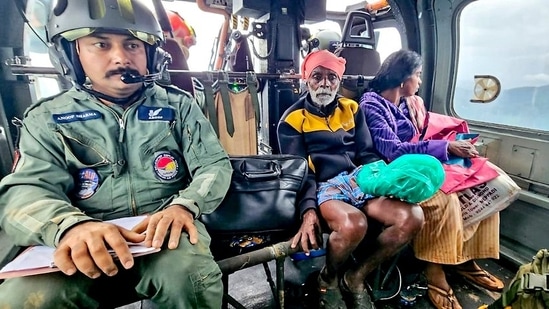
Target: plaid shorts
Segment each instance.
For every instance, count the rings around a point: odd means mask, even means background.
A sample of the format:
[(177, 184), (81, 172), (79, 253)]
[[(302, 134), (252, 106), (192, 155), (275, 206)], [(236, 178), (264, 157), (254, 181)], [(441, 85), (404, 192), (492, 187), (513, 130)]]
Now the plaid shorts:
[(324, 202), (331, 200), (339, 200), (349, 204), (357, 208), (362, 208), (368, 200), (374, 198), (372, 195), (363, 193), (358, 186), (356, 182), (356, 177), (362, 166), (355, 168), (351, 173), (343, 172), (325, 182), (319, 182), (317, 186), (317, 197), (318, 205), (320, 205)]

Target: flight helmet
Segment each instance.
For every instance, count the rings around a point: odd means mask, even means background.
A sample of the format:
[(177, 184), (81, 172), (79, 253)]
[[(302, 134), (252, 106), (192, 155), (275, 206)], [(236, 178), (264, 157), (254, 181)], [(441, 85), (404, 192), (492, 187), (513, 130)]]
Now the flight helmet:
[(50, 57), (55, 68), (64, 76), (77, 85), (83, 85), (85, 81), (85, 75), (78, 57), (75, 40), (93, 33), (104, 33), (129, 34), (144, 42), (147, 55), (147, 68), (150, 74), (163, 73), (165, 61), (169, 55), (160, 48), (164, 38), (160, 25), (151, 10), (139, 0), (58, 0), (53, 8), (47, 24), (47, 38), (50, 45)]

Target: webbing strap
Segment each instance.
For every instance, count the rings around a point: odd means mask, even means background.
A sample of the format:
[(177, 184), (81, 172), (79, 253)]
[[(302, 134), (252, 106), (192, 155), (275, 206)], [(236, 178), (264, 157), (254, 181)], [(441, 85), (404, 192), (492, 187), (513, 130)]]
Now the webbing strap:
[[(532, 281), (530, 277), (535, 276), (547, 278), (548, 275), (541, 275), (529, 273), (525, 273), (520, 280), (514, 281), (506, 292), (502, 293), (501, 297), (492, 304), (487, 307), (487, 309), (504, 309), (509, 306), (510, 307), (519, 298), (522, 293), (538, 293), (546, 308), (549, 308), (549, 297), (546, 292), (543, 288), (544, 284), (540, 285)], [(532, 297), (536, 297), (533, 294)]]
[(255, 113), (256, 123), (256, 130), (259, 128), (260, 124), (260, 107), (258, 98), (257, 87), (258, 81), (254, 72), (250, 71), (246, 72), (246, 82), (250, 95)]
[(235, 129), (234, 128), (234, 122), (233, 118), (228, 85), (228, 73), (220, 71), (218, 81), (219, 87), (219, 91), (221, 95), (223, 106), (225, 117), (227, 129), (229, 136), (233, 137)]
[(512, 284), (506, 292), (502, 293), (502, 295), (493, 303), (488, 306), (487, 309), (503, 309), (507, 306), (511, 305), (514, 301), (515, 302), (518, 296), (518, 293), (520, 289), (521, 280), (518, 280), (512, 283)]
[(215, 105), (215, 100), (213, 90), (213, 78), (211, 73), (207, 73), (205, 78), (202, 82), (204, 88), (205, 104), (208, 115), (209, 120), (212, 125), (217, 136), (219, 137), (219, 127)]
[(12, 124), (15, 126), (16, 130), (16, 136), (14, 146), (14, 155), (12, 167), (11, 171), (12, 173), (14, 172), (17, 165), (21, 156), (20, 150), (19, 147), (21, 135), (21, 129), (23, 125), (23, 124), (22, 120), (16, 117), (15, 116), (12, 120)]

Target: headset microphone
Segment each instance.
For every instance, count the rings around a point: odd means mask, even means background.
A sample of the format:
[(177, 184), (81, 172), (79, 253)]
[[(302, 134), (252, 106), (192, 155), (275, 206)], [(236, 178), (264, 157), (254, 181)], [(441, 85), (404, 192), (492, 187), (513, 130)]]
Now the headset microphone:
[(121, 74), (121, 81), (127, 84), (138, 83), (151, 83), (158, 80), (162, 80), (167, 79), (169, 82), (169, 74), (167, 70), (168, 65), (172, 62), (171, 55), (160, 48), (157, 48), (156, 51), (158, 59), (159, 60), (154, 62), (156, 63), (155, 68), (156, 73), (144, 75), (138, 75), (134, 74), (129, 71), (125, 71), (125, 72)]
[(161, 73), (152, 74), (144, 75), (137, 75), (127, 72), (126, 72), (121, 75), (121, 81), (122, 81), (127, 84), (137, 83), (141, 83), (143, 82), (148, 83), (161, 79), (162, 75)]

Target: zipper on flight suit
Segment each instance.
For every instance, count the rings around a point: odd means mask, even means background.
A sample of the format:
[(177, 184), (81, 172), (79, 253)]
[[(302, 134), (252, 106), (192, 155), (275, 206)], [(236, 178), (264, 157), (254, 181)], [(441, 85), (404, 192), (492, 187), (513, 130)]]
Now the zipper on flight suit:
[[(127, 157), (128, 150), (125, 144), (123, 144), (125, 135), (125, 130), (126, 128), (124, 119), (128, 113), (128, 111), (138, 102), (135, 102), (123, 111), (121, 118), (113, 110), (113, 113), (118, 120), (120, 130), (119, 131), (119, 136), (118, 140), (121, 150), (123, 157)], [(132, 215), (138, 215), (137, 207), (133, 190), (132, 180), (131, 175), (131, 170), (128, 168), (126, 168), (126, 172), (128, 175), (128, 191), (130, 202), (130, 206)]]
[(85, 144), (76, 138), (62, 133), (60, 130), (56, 130), (59, 134), (83, 146), (92, 150), (102, 159), (101, 161), (90, 166), (88, 167), (96, 167), (101, 165), (112, 164), (112, 162), (105, 157), (102, 153), (93, 147), (89, 145)]
[(118, 117), (118, 115), (115, 116), (118, 118), (118, 122), (120, 130), (119, 131), (118, 142), (121, 143), (123, 142), (125, 133), (125, 124), (122, 118)]
[(114, 165), (114, 177), (116, 178), (121, 174), (123, 167), (125, 164), (125, 154), (123, 148), (122, 150), (120, 145), (121, 145), (124, 139), (125, 129), (125, 124), (123, 120), (118, 114), (117, 112), (107, 105), (104, 105), (104, 108), (110, 112), (115, 118), (119, 126), (118, 144), (118, 148), (117, 153), (121, 153), (122, 151), (123, 157), (122, 159), (118, 159), (113, 165)]
[(169, 124), (169, 130), (157, 141), (152, 145), (148, 146), (146, 150), (144, 152), (145, 154), (149, 154), (153, 152), (153, 151), (156, 147), (158, 145), (168, 137), (172, 135), (172, 132), (174, 128), (176, 123), (175, 120), (171, 120)]
[[(122, 153), (126, 158), (128, 150), (125, 144), (123, 144), (125, 135), (125, 130), (126, 128), (125, 123), (125, 119), (128, 114), (130, 110), (135, 109), (135, 106), (139, 105), (139, 104), (147, 99), (145, 95), (143, 98), (133, 103), (128, 107), (124, 110), (121, 117), (118, 116), (114, 110), (112, 112), (118, 120), (119, 126), (120, 128), (118, 141), (121, 146)], [(131, 172), (129, 168), (127, 168), (126, 171), (128, 175), (128, 184), (129, 188), (128, 193), (130, 198), (130, 202), (131, 212), (134, 215), (138, 215), (137, 206), (135, 199), (135, 194), (134, 194), (132, 181)]]
[[(105, 109), (107, 109), (115, 118), (118, 123), (119, 127), (118, 142), (119, 152), (124, 159), (121, 159), (116, 162), (116, 165), (122, 166), (126, 163), (124, 160), (126, 157), (127, 148), (123, 145), (125, 134), (125, 130), (126, 126), (125, 125), (124, 117), (129, 109), (137, 103), (137, 101), (130, 106), (124, 110), (121, 117), (111, 106), (104, 105)], [(130, 169), (126, 168), (126, 171), (128, 175), (128, 192), (130, 199), (130, 206), (132, 214), (135, 215), (137, 214), (136, 208), (136, 204), (132, 188), (131, 180)]]

